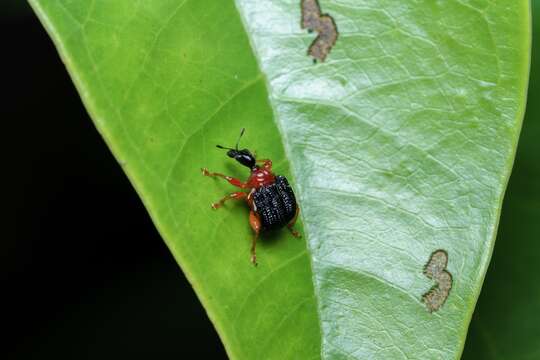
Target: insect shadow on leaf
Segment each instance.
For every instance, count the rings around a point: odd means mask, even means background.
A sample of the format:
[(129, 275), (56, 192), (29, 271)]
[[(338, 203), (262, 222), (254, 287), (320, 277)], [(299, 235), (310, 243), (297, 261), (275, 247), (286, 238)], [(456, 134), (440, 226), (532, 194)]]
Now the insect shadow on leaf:
[(431, 312), (439, 310), (449, 296), (453, 281), (452, 276), (446, 269), (448, 261), (448, 253), (444, 250), (436, 250), (431, 256), (424, 268), (423, 273), (429, 278), (435, 281), (436, 285), (431, 288), (428, 292), (423, 295), (422, 299), (426, 306), (429, 312)]
[(302, 12), (301, 27), (308, 30), (310, 32), (316, 31), (318, 35), (309, 47), (308, 50), (308, 54), (314, 58), (314, 62), (318, 61), (324, 62), (327, 56), (336, 42), (339, 34), (333, 18), (327, 14), (321, 14), (321, 10), (317, 0), (301, 0), (301, 10)]

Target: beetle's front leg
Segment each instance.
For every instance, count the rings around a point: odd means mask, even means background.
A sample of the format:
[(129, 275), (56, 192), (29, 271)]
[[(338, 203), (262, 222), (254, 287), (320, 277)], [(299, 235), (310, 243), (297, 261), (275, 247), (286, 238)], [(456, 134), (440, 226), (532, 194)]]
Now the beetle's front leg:
[(247, 195), (246, 193), (242, 192), (235, 192), (226, 196), (217, 202), (211, 205), (213, 209), (217, 209), (223, 205), (225, 201), (230, 200), (236, 200), (245, 198)]
[(235, 178), (218, 173), (209, 172), (207, 168), (201, 168), (202, 172), (204, 176), (215, 177), (220, 177), (225, 179), (231, 184), (240, 188), (244, 189), (249, 187), (247, 184)]

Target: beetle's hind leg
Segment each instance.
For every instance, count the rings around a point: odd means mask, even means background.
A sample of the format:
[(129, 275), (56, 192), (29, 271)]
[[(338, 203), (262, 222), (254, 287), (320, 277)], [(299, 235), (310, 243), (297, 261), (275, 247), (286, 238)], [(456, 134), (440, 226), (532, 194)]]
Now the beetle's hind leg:
[(300, 208), (299, 210), (298, 204), (296, 207), (296, 211), (295, 215), (291, 221), (287, 224), (287, 227), (293, 236), (297, 238), (301, 238), (301, 234), (292, 227), (295, 225), (297, 218), (299, 214)]
[(247, 195), (246, 193), (242, 192), (235, 192), (226, 196), (217, 202), (211, 205), (213, 209), (217, 209), (223, 205), (227, 200), (237, 200), (245, 198)]
[(257, 214), (252, 210), (251, 209), (249, 218), (249, 222), (252, 228), (255, 233), (254, 237), (252, 241), (251, 250), (251, 262), (256, 266), (257, 266), (256, 257), (256, 244), (261, 228), (261, 223), (259, 218)]

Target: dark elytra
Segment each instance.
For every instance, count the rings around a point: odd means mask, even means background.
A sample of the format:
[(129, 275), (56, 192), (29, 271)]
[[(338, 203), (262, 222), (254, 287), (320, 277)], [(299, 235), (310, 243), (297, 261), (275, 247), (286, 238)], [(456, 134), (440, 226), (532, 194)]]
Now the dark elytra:
[(260, 217), (261, 225), (264, 230), (268, 230), (279, 229), (286, 225), (295, 217), (297, 206), (295, 196), (286, 178), (278, 175), (275, 179), (275, 183), (256, 189), (253, 193), (253, 200), (255, 207), (255, 211)]

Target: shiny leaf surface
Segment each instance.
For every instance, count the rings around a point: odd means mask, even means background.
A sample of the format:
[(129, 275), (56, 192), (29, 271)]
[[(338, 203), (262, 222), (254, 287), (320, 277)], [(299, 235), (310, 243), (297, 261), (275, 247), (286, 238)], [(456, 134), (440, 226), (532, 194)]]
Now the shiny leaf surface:
[[(324, 65), (312, 66), (299, 49), (308, 45), (311, 36), (303, 34), (296, 26), (297, 2), (256, 2), (240, 0), (239, 4), (263, 69), (269, 78), (270, 95), (297, 180), (312, 257), (323, 334), (322, 351), (327, 358), (435, 359), (459, 357), (471, 314), (490, 258), (503, 194), (512, 163), (523, 112), (529, 61), (528, 1), (469, 1), (449, 2), (357, 1), (347, 0), (322, 2), (323, 10), (334, 17), (340, 32), (338, 42)], [(421, 273), (431, 254), (440, 248), (449, 253), (448, 269), (455, 280), (450, 295), (440, 311), (430, 314), (419, 300), (433, 284)]]
[[(533, 44), (531, 74), (526, 115), (518, 149), (516, 160), (505, 199), (495, 249), (478, 304), (472, 320), (463, 359), (472, 360), (512, 359), (519, 360), (531, 360), (540, 359), (540, 271), (539, 265), (540, 261), (540, 189), (540, 163), (538, 159), (540, 152), (540, 121), (540, 42), (536, 40)], [(533, 0), (533, 38), (538, 39), (540, 35), (540, 1)]]

